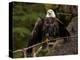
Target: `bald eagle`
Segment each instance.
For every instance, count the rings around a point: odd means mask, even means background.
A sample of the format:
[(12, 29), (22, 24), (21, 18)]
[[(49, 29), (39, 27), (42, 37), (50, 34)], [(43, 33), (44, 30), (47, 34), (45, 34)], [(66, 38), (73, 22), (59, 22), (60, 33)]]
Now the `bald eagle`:
[[(48, 35), (48, 36), (53, 37), (65, 37), (70, 35), (68, 31), (67, 32), (66, 28), (62, 22), (57, 18), (56, 17), (56, 16), (53, 10), (51, 9), (50, 8), (47, 12), (46, 17), (42, 18), (38, 18), (37, 22), (36, 22), (32, 32), (32, 34), (29, 40), (28, 41), (28, 47), (38, 43), (42, 42), (44, 37)], [(31, 53), (32, 51), (32, 49), (27, 50), (28, 53)], [(65, 39), (64, 39), (65, 41), (67, 40)]]

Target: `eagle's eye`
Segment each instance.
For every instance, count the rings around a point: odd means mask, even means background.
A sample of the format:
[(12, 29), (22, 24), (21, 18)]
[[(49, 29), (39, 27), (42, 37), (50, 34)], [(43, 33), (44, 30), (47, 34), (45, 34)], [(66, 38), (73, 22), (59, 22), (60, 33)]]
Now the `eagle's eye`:
[(53, 14), (51, 13), (54, 11), (50, 10), (48, 12), (49, 14)]

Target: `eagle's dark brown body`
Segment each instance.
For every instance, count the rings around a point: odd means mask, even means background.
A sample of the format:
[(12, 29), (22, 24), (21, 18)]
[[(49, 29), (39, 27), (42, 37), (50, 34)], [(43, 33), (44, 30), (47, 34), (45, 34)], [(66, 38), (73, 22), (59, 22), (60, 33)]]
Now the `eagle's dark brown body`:
[[(40, 42), (42, 42), (42, 39), (46, 36), (55, 37), (53, 38), (58, 37), (65, 37), (70, 35), (68, 31), (66, 29), (63, 24), (59, 19), (51, 17), (47, 17), (43, 18), (39, 18), (35, 25), (35, 26), (32, 32), (32, 35), (28, 41), (28, 47)], [(30, 49), (29, 48), (28, 53), (31, 53), (32, 51), (32, 49)], [(67, 39), (64, 39), (65, 43)]]

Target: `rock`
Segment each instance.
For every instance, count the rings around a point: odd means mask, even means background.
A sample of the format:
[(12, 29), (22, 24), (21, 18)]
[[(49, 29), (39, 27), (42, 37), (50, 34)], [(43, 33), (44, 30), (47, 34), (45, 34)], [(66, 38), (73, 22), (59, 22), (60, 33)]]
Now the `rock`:
[(69, 34), (73, 35), (77, 34), (78, 30), (78, 17), (76, 17), (72, 18), (72, 19), (67, 28), (67, 30), (71, 33)]

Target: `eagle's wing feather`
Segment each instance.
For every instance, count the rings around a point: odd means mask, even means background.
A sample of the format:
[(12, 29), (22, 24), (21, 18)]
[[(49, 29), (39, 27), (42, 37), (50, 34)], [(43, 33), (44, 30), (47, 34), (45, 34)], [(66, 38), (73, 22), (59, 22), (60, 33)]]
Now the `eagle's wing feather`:
[(40, 18), (38, 18), (32, 31), (32, 36), (33, 34), (33, 33), (38, 31), (40, 29), (38, 29), (42, 24), (42, 19)]

